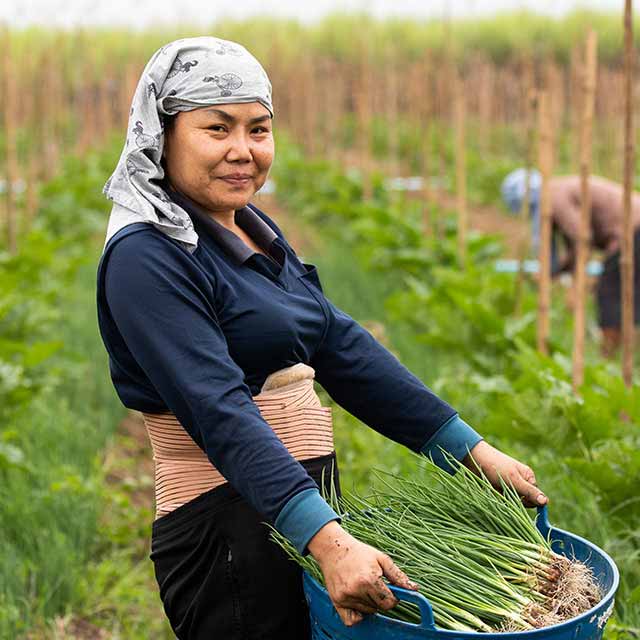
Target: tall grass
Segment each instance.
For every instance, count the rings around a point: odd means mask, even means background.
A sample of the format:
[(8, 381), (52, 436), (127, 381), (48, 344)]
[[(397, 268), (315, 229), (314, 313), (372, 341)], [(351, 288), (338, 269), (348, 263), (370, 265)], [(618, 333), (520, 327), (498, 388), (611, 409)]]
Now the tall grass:
[[(91, 202), (76, 199), (91, 178), (102, 174), (90, 161), (79, 174), (73, 166), (60, 180), (70, 190), (62, 194), (51, 187), (36, 228), (23, 242), (23, 252), (6, 264), (5, 282), (19, 270), (28, 269), (31, 289), (5, 291), (12, 296), (12, 312), (0, 319), (3, 327), (14, 334), (13, 343), (0, 344), (0, 364), (18, 366), (25, 383), (2, 396), (4, 422), (0, 428), (0, 502), (0, 638), (16, 638), (38, 620), (65, 612), (66, 608), (78, 603), (79, 589), (100, 535), (99, 527), (103, 498), (102, 453), (123, 412), (112, 391), (106, 357), (97, 330), (95, 311), (95, 267), (101, 246), (92, 226), (102, 223), (103, 210), (91, 209)], [(25, 345), (44, 338), (60, 349), (33, 367), (28, 359), (18, 359), (22, 351), (17, 332), (24, 325), (16, 320), (22, 314), (40, 313), (39, 319), (26, 327), (27, 333), (21, 337)], [(27, 253), (30, 248), (48, 256), (39, 267)]]

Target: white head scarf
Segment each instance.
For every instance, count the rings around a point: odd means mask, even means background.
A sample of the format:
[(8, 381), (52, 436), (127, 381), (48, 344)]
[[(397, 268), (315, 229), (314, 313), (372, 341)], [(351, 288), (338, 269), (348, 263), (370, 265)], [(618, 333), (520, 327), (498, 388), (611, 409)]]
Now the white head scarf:
[(164, 116), (217, 104), (260, 102), (273, 114), (270, 82), (262, 66), (244, 47), (236, 43), (212, 37), (197, 37), (177, 40), (164, 46), (153, 55), (143, 71), (133, 98), (129, 119), (127, 140), (116, 169), (105, 185), (103, 192), (113, 203), (106, 236), (105, 245), (114, 234), (125, 226), (139, 221), (151, 224), (170, 237), (184, 244), (189, 251), (195, 250), (198, 239), (189, 216), (183, 208), (171, 201), (159, 184), (165, 176), (161, 161), (164, 142)]

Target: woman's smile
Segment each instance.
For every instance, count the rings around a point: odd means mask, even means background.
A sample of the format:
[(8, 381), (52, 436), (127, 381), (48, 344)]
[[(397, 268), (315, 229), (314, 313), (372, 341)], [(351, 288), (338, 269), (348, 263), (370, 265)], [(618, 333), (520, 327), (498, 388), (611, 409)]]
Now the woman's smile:
[(247, 174), (233, 173), (235, 174), (229, 174), (224, 176), (220, 176), (219, 180), (220, 179), (224, 181), (233, 186), (240, 187), (244, 187), (252, 183), (253, 179), (253, 175)]

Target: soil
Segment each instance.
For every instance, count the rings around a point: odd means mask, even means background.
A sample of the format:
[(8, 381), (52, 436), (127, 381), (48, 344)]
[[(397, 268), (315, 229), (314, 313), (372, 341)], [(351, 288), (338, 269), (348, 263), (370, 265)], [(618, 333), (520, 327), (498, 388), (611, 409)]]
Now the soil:
[[(503, 238), (506, 251), (505, 256), (509, 258), (517, 258), (519, 245), (527, 239), (528, 229), (517, 217), (509, 216), (497, 207), (486, 205), (468, 204), (469, 228), (482, 233), (496, 235)], [(253, 201), (256, 205), (276, 221), (283, 231), (289, 242), (297, 253), (315, 248), (319, 242), (313, 236), (312, 229), (307, 225), (297, 225), (295, 219), (295, 215), (279, 204), (275, 196), (270, 194), (263, 194), (255, 197)], [(434, 201), (443, 209), (455, 210), (456, 204), (455, 195), (443, 191), (433, 192)], [(409, 192), (410, 196), (416, 199), (424, 198), (425, 194), (421, 192)]]

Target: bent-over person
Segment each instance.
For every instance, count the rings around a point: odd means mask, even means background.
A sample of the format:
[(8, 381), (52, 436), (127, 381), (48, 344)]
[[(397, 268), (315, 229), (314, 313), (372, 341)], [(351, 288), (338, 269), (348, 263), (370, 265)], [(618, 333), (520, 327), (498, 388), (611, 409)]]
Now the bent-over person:
[[(598, 323), (602, 331), (602, 354), (609, 356), (619, 347), (621, 340), (621, 272), (620, 263), (623, 232), (623, 187), (616, 182), (593, 175), (589, 180), (589, 194), (591, 202), (590, 247), (603, 253), (603, 270), (598, 282), (596, 291)], [(582, 192), (581, 177), (577, 175), (551, 177), (549, 185), (551, 205), (552, 233), (552, 274), (556, 276), (574, 270), (582, 207)], [(640, 194), (635, 192), (632, 196), (632, 224), (634, 231), (634, 315), (636, 326), (640, 321)], [(506, 176), (501, 188), (503, 198), (512, 213), (520, 212), (525, 195), (527, 169), (518, 169)], [(533, 244), (536, 249), (539, 245), (541, 174), (533, 168), (530, 172), (530, 212), (533, 228)], [(559, 255), (559, 240), (564, 244), (564, 256)]]

